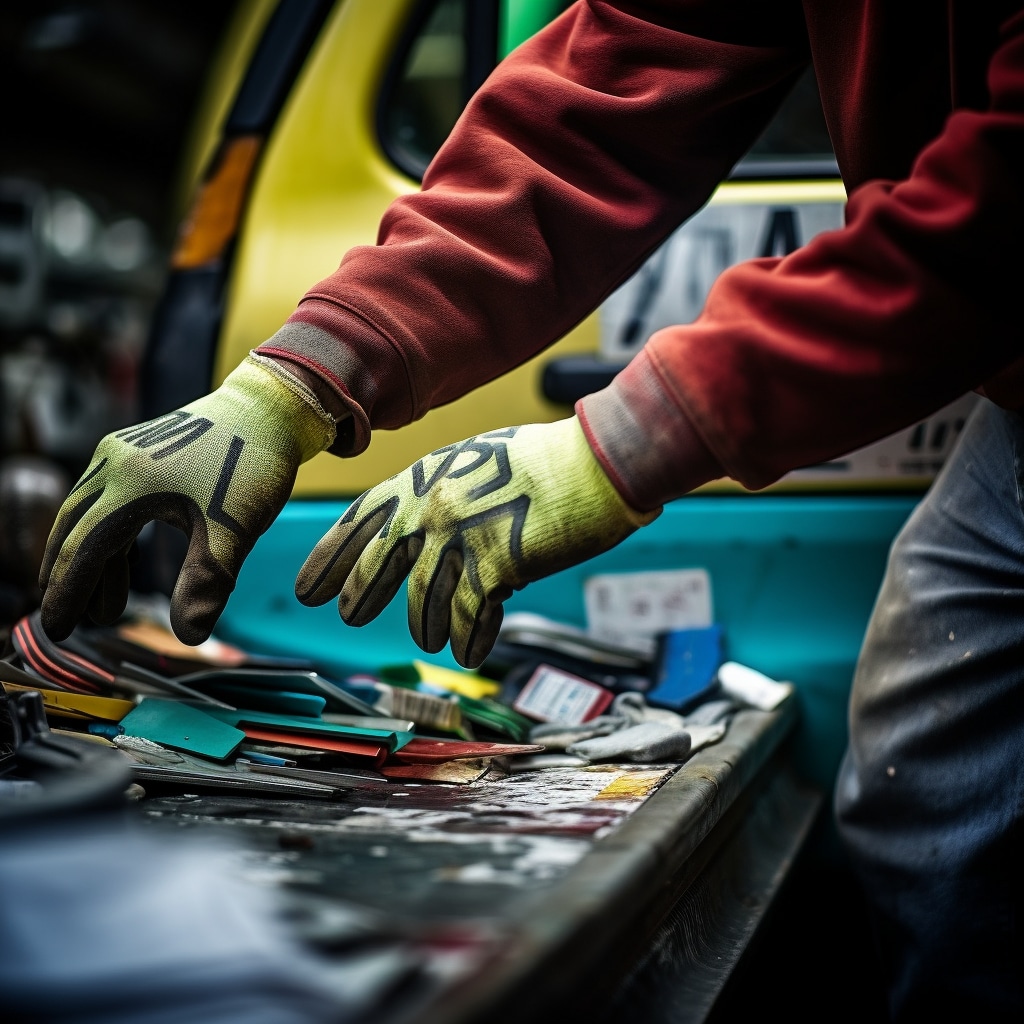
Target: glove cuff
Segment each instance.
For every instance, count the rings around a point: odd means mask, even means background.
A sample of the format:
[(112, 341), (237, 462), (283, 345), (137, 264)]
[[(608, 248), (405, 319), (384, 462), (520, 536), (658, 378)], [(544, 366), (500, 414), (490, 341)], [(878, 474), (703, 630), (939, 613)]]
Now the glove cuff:
[(662, 511), (662, 506), (646, 511), (640, 511), (632, 507), (620, 493), (591, 446), (580, 419), (574, 416), (558, 422), (552, 426), (567, 433), (572, 452), (576, 457), (566, 464), (580, 467), (589, 479), (590, 483), (588, 490), (601, 496), (601, 501), (607, 513), (613, 514), (625, 525), (634, 529), (647, 525), (659, 517)]
[(238, 391), (258, 405), (262, 414), (276, 420), (297, 445), (300, 462), (305, 462), (334, 443), (337, 430), (335, 420), (306, 385), (270, 359), (251, 352), (224, 381), (224, 387)]

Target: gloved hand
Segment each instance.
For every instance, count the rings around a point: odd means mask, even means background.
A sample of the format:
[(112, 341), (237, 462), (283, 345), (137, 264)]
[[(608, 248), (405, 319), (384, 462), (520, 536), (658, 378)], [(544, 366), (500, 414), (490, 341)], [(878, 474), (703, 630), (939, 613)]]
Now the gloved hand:
[(124, 611), (129, 589), (129, 552), (141, 528), (152, 519), (164, 520), (190, 536), (189, 549), (171, 598), (171, 625), (183, 643), (199, 644), (209, 636), (233, 588), (241, 564), (262, 532), (271, 524), (291, 492), (298, 466), (334, 442), (336, 423), (304, 385), (268, 359), (250, 354), (216, 391), (174, 412), (109, 434), (100, 441), (89, 467), (63, 504), (50, 535), (40, 571), (42, 625), (52, 640), (65, 639), (87, 610), (96, 622), (111, 623)]
[(608, 550), (661, 512), (638, 513), (623, 501), (590, 449), (577, 418), (573, 417), (553, 423), (524, 425), (485, 433), (432, 452), (404, 471), (364, 492), (316, 546), (297, 575), (296, 596), (305, 605), (321, 605), (337, 595), (340, 615), (348, 625), (365, 625), (383, 610), (409, 575), (409, 627), (414, 640), (424, 650), (434, 654), (450, 640), (453, 657), (466, 668), (479, 666), (493, 645), (503, 616), (502, 602), (527, 584)]

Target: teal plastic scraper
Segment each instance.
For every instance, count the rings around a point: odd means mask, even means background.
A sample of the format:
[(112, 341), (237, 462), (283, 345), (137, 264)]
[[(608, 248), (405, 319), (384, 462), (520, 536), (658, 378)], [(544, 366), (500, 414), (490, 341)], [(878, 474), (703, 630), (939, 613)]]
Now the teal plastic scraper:
[(145, 738), (173, 749), (186, 751), (219, 761), (227, 760), (246, 737), (243, 731), (184, 703), (157, 698), (147, 697), (120, 721), (125, 735)]

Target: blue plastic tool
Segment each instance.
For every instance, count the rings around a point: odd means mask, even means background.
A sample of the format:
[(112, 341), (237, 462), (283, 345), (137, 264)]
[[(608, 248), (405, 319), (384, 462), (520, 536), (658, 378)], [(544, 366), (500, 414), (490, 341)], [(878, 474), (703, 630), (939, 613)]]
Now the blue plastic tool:
[(723, 660), (723, 632), (721, 626), (714, 624), (709, 627), (668, 631), (659, 637), (655, 664), (654, 687), (645, 697), (651, 705), (665, 707), (681, 712), (687, 711), (712, 695), (717, 687), (716, 673)]

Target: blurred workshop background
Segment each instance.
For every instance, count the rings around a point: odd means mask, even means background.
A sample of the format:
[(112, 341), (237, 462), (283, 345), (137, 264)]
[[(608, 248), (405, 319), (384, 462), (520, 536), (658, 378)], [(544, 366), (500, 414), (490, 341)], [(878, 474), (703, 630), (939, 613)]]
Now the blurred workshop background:
[(202, 86), (238, 0), (179, 0), (171, 5), (134, 0), (96, 0), (74, 4), (36, 0), (6, 0), (0, 7), (0, 86), (6, 96), (0, 164), (0, 620), (8, 623), (37, 603), (35, 576), (52, 516), (104, 433), (137, 419), (137, 374), (151, 316), (160, 292), (174, 233), (187, 193), (189, 128), (202, 101)]

